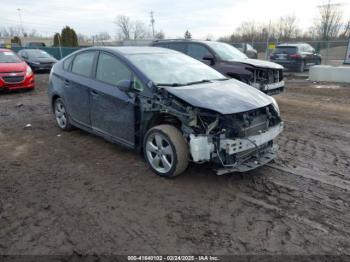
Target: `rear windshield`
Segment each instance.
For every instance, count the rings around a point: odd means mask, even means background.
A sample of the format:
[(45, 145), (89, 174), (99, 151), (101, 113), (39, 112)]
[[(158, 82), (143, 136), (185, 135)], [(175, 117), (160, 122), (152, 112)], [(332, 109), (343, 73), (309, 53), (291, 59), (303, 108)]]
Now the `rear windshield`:
[(8, 51), (3, 51), (5, 52), (0, 52), (0, 63), (16, 63), (21, 62), (21, 60), (15, 53)]
[(297, 53), (297, 47), (293, 46), (281, 46), (277, 47), (275, 51), (274, 52), (274, 53), (281, 54), (293, 54)]

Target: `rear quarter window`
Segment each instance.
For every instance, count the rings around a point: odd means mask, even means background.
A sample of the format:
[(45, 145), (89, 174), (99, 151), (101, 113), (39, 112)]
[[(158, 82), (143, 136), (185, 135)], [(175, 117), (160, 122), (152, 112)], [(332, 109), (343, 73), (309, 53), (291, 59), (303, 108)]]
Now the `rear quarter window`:
[(63, 65), (63, 69), (67, 71), (70, 71), (70, 66), (74, 58), (74, 56), (71, 56), (64, 60)]

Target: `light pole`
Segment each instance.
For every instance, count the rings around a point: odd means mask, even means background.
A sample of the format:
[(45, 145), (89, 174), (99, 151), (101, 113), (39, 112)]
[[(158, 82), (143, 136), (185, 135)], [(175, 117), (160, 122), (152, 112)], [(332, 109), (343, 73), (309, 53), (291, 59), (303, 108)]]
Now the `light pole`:
[(153, 39), (155, 37), (155, 33), (154, 26), (155, 21), (154, 17), (154, 13), (152, 10), (150, 13), (151, 20), (150, 20), (152, 28), (152, 33)]
[(22, 19), (21, 13), (21, 9), (19, 8), (17, 8), (18, 13), (19, 17), (20, 24), (20, 28), (22, 32), (22, 36), (24, 36), (24, 31)]

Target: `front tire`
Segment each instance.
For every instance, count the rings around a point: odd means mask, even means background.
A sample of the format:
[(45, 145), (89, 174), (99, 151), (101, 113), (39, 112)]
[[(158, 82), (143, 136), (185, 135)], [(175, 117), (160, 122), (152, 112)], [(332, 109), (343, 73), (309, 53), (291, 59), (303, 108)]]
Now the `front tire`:
[(173, 126), (164, 124), (165, 125), (159, 125), (152, 128), (146, 133), (144, 140), (143, 146), (144, 156), (148, 164), (153, 171), (160, 176), (166, 177), (170, 178), (179, 175), (184, 172), (188, 165), (188, 158), (189, 152), (187, 143), (179, 130)]
[(57, 124), (58, 124), (59, 128), (60, 128), (65, 131), (69, 131), (73, 129), (73, 126), (71, 125), (70, 118), (66, 109), (66, 107), (62, 99), (61, 98), (57, 98), (54, 102), (54, 112)]

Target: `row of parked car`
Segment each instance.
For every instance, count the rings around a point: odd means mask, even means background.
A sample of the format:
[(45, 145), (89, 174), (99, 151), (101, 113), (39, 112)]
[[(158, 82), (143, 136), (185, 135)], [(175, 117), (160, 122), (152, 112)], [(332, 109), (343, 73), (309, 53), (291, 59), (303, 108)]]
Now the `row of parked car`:
[(0, 89), (14, 90), (15, 89), (35, 89), (35, 77), (33, 72), (42, 71), (50, 71), (52, 67), (57, 61), (57, 60), (46, 52), (42, 50), (38, 49), (24, 49), (20, 50), (17, 54), (11, 50), (7, 49), (0, 49)]

